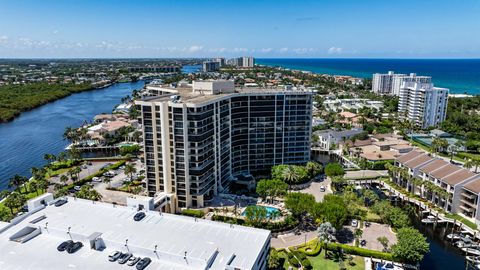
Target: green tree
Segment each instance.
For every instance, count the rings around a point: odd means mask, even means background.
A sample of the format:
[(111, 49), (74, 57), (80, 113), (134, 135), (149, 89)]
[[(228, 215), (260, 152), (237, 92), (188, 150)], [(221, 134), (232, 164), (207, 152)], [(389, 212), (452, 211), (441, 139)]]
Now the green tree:
[(124, 169), (124, 173), (129, 176), (132, 181), (133, 179), (133, 173), (134, 175), (137, 171), (134, 165), (132, 164), (126, 164)]
[(310, 161), (309, 163), (308, 161), (305, 167), (310, 178), (312, 178), (316, 176), (318, 174), (322, 172), (322, 165), (319, 163)]
[(320, 225), (317, 230), (317, 235), (319, 242), (323, 244), (325, 251), (325, 259), (327, 256), (328, 243), (329, 243), (335, 239), (335, 237), (336, 229), (329, 222), (325, 222), (321, 224)]
[(13, 218), (13, 215), (8, 209), (4, 207), (0, 207), (0, 221), (8, 222), (9, 221)]
[(60, 183), (61, 181), (63, 185), (66, 185), (68, 181), (69, 178), (64, 174), (63, 173), (60, 177)]
[(388, 238), (384, 236), (381, 236), (377, 238), (377, 240), (383, 247), (383, 252), (388, 252), (388, 246), (389, 242)]
[(256, 190), (257, 194), (263, 198), (265, 200), (267, 200), (269, 196), (273, 202), (277, 196), (282, 196), (287, 193), (288, 185), (284, 181), (277, 179), (261, 179), (257, 184)]
[(324, 221), (328, 222), (338, 229), (342, 228), (343, 225), (346, 221), (348, 217), (348, 210), (343, 198), (338, 196), (329, 194), (324, 197), (324, 201), (321, 204), (321, 215)]
[(315, 199), (313, 195), (309, 194), (294, 192), (288, 194), (285, 199), (285, 207), (291, 211), (294, 216), (298, 218), (302, 215), (309, 212), (312, 208), (312, 207), (315, 203)]
[(397, 235), (397, 243), (392, 246), (391, 250), (394, 256), (404, 262), (410, 263), (414, 264), (422, 260), (424, 256), (429, 250), (429, 245), (424, 236), (417, 230), (413, 228), (407, 227), (398, 230)]
[(330, 163), (326, 165), (325, 170), (324, 170), (326, 175), (330, 177), (339, 176), (344, 175), (344, 170), (342, 166), (338, 163)]
[(272, 248), (271, 247), (268, 261), (268, 269), (271, 270), (278, 270), (283, 269), (282, 261), (278, 254), (278, 252), (276, 249)]
[(89, 185), (85, 185), (81, 187), (80, 191), (78, 191), (75, 195), (75, 197), (85, 199), (96, 201), (101, 199), (102, 197), (100, 193), (99, 193)]
[[(9, 187), (12, 187), (19, 190), (20, 192), (20, 187), (25, 184), (28, 180), (29, 179), (25, 177), (17, 174), (10, 178), (9, 183)], [(26, 185), (24, 187), (25, 192), (27, 193), (28, 191)]]
[(25, 204), (26, 200), (26, 197), (18, 192), (14, 191), (16, 192), (12, 192), (4, 201), (4, 205), (10, 209), (12, 215), (14, 214), (14, 210), (21, 207)]
[(255, 205), (251, 205), (246, 207), (245, 212), (245, 219), (247, 224), (251, 225), (256, 227), (261, 225), (265, 220), (267, 217), (267, 212), (266, 208), (261, 206)]

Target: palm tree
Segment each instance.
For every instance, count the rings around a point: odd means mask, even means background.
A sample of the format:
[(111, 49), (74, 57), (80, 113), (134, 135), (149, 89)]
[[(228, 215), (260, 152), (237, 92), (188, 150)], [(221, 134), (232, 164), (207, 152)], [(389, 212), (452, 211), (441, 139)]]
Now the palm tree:
[(18, 208), (25, 204), (26, 200), (25, 196), (15, 191), (16, 192), (12, 192), (6, 199), (5, 198), (4, 205), (9, 208), (13, 216), (14, 212), (14, 209)]
[(474, 158), (470, 159), (464, 163), (464, 167), (468, 169), (475, 168), (475, 173), (477, 173), (478, 169), (478, 168), (480, 165), (480, 159), (479, 159)]
[(124, 169), (124, 173), (127, 175), (129, 175), (130, 179), (133, 180), (133, 174), (137, 171), (134, 165), (132, 164), (126, 164)]
[(323, 244), (324, 245), (325, 253), (325, 257), (326, 259), (327, 255), (328, 244), (334, 239), (334, 235), (336, 231), (334, 227), (332, 226), (330, 222), (326, 222), (319, 225), (317, 232), (319, 242)]
[(444, 138), (440, 138), (436, 137), (438, 138), (434, 138), (431, 144), (431, 149), (433, 153), (434, 154), (435, 154), (441, 151), (441, 150), (445, 150), (448, 146), (449, 145), (448, 141)]
[(64, 174), (63, 173), (60, 177), (60, 180), (64, 186), (66, 185), (68, 181), (68, 177)]
[(33, 180), (29, 182), (30, 189), (36, 192), (37, 196), (38, 194), (38, 184), (37, 180)]
[(305, 166), (308, 173), (310, 177), (313, 177), (320, 173), (322, 170), (322, 165), (318, 164), (320, 163), (309, 161), (311, 162), (307, 162), (306, 166)]
[(49, 186), (49, 181), (44, 178), (40, 179), (37, 180), (37, 185), (40, 190), (45, 191), (47, 190)]
[(110, 184), (112, 180), (110, 177), (104, 177), (103, 180), (103, 182), (107, 184), (108, 188), (110, 188)]
[(298, 174), (295, 170), (293, 166), (289, 165), (283, 170), (283, 177), (284, 181), (290, 185), (296, 183), (299, 179), (300, 176)]
[[(28, 181), (28, 178), (24, 177), (25, 176), (21, 176), (17, 174), (10, 178), (8, 186), (16, 189), (20, 189), (20, 187)], [(25, 187), (25, 192), (28, 192), (26, 186)]]

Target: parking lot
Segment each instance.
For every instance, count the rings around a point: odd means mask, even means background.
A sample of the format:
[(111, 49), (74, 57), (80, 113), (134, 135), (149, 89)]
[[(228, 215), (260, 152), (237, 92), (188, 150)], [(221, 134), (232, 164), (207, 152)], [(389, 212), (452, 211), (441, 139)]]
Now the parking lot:
[[(302, 189), (304, 190), (299, 190), (299, 192), (304, 193), (312, 194), (315, 198), (316, 201), (319, 202), (323, 201), (323, 197), (327, 194), (331, 194), (332, 193), (331, 186), (330, 187), (331, 182), (330, 178), (327, 177), (322, 179), (325, 179), (321, 181), (313, 181), (308, 188)], [(321, 190), (322, 185), (325, 189), (325, 191), (321, 191)]]

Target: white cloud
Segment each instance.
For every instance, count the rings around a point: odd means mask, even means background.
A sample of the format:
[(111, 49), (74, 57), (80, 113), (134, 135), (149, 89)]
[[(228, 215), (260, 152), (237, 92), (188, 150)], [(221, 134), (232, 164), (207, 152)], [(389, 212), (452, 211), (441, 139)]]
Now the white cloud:
[(53, 30), (52, 34), (53, 33), (55, 35), (59, 33), (59, 30)]
[(188, 49), (189, 52), (192, 53), (198, 52), (202, 50), (203, 48), (203, 46), (202, 46), (192, 45), (194, 46), (190, 46)]
[(328, 54), (342, 54), (343, 52), (343, 48), (337, 47), (330, 47), (328, 50)]
[(280, 48), (279, 51), (280, 53), (284, 53), (288, 52), (289, 49), (286, 47), (282, 47), (284, 48)]
[(244, 53), (242, 52), (247, 52), (250, 51), (246, 48), (233, 48), (232, 52), (239, 53), (237, 52), (241, 52)]
[(4, 35), (0, 36), (0, 44), (5, 43), (7, 43), (9, 39), (8, 36)]
[(274, 49), (270, 48), (263, 48), (259, 50), (260, 52), (264, 53), (268, 53), (272, 51)]

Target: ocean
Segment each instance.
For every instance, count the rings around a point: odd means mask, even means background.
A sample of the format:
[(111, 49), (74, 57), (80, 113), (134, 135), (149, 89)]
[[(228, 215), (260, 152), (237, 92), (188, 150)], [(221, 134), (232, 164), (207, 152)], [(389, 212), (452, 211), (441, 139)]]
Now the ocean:
[(475, 95), (480, 95), (480, 59), (330, 59), (308, 58), (261, 58), (256, 60), (256, 64), (271, 66), (280, 66), (286, 68), (310, 71), (316, 73), (336, 75), (346, 75), (364, 78), (372, 78), (372, 73), (385, 73), (388, 71), (394, 71), (397, 73), (417, 73), (417, 75), (424, 75), (431, 76), (435, 86), (449, 88), (451, 93), (459, 94), (464, 93)]

